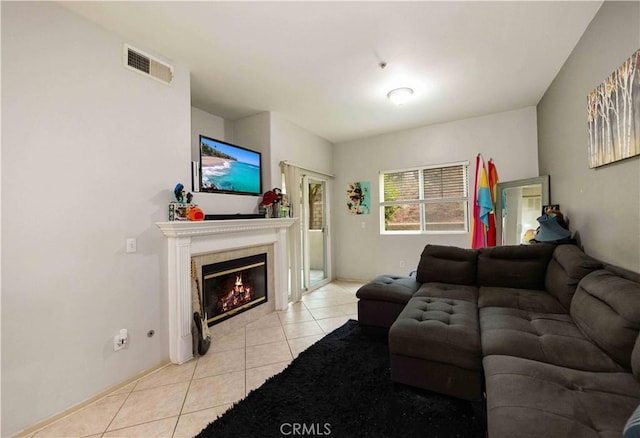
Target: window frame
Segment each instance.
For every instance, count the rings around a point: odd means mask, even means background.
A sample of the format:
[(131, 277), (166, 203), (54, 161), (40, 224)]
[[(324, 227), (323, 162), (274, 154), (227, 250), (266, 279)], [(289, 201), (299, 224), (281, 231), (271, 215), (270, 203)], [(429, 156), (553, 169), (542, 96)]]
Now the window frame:
[[(462, 234), (469, 233), (470, 227), (469, 221), (470, 217), (469, 207), (470, 203), (469, 198), (469, 161), (454, 162), (397, 169), (379, 171), (379, 201), (380, 235), (416, 235), (431, 234), (435, 235), (458, 234)], [(463, 185), (465, 196), (461, 197), (456, 197), (432, 199), (424, 199), (424, 171), (431, 169), (438, 169), (463, 166)], [(458, 203), (463, 202), (464, 218), (464, 230), (426, 230), (426, 205), (430, 204), (453, 203)], [(384, 176), (387, 174), (409, 172), (418, 171), (418, 181), (419, 199), (396, 201), (384, 201)], [(385, 230), (385, 207), (390, 206), (415, 205), (420, 205), (420, 230)]]

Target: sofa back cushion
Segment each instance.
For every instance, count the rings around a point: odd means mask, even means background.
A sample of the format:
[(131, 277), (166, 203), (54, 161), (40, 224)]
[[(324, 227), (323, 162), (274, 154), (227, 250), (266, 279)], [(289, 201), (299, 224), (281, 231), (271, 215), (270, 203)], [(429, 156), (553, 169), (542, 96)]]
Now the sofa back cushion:
[(552, 244), (539, 243), (533, 245), (505, 246), (480, 249), (478, 259), (478, 286), (487, 286), (545, 290), (545, 276), (548, 263), (556, 246)]
[(581, 331), (617, 362), (627, 369), (631, 369), (631, 356), (640, 328), (640, 283), (624, 278), (609, 270), (597, 270), (584, 277), (579, 283), (571, 303), (570, 313), (574, 321)]
[(477, 261), (478, 254), (476, 250), (465, 249), (451, 246), (431, 245), (426, 245), (421, 255), (420, 261), (417, 269), (416, 280), (421, 283), (434, 282), (467, 285), (475, 285), (476, 281)]
[(547, 268), (545, 282), (546, 290), (557, 298), (564, 307), (568, 310), (571, 304), (571, 300), (578, 284), (581, 279), (592, 272), (603, 267), (602, 263), (595, 259), (587, 255), (578, 247), (574, 245), (558, 245), (555, 250)]

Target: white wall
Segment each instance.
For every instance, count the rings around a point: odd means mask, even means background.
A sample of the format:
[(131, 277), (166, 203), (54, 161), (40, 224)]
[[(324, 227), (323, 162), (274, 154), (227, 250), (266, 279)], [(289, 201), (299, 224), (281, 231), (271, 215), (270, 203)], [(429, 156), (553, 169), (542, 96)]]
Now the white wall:
[(226, 123), (224, 119), (218, 116), (209, 113), (195, 107), (191, 107), (191, 153), (193, 161), (198, 161), (200, 158), (200, 151), (199, 136), (202, 135), (218, 140), (224, 141), (228, 141), (225, 127)]
[[(190, 177), (190, 99), (189, 72), (176, 64), (174, 83), (170, 87), (122, 67), (123, 40), (52, 2), (2, 2), (2, 211), (2, 436), (7, 436), (68, 408), (136, 374), (168, 360), (167, 303), (160, 266), (166, 240), (154, 223), (165, 219), (174, 184)], [(126, 327), (130, 335), (130, 347), (117, 353), (113, 351), (113, 336)], [(125, 238), (137, 238), (138, 250), (136, 254), (125, 254)], [(151, 339), (145, 335), (150, 328), (157, 332)]]
[[(325, 139), (287, 120), (277, 113), (271, 112), (271, 179), (274, 187), (280, 187), (281, 175), (280, 161), (288, 161), (293, 164), (324, 173), (333, 174), (333, 145)], [(328, 267), (327, 271), (330, 275), (335, 277), (335, 252), (332, 243), (335, 235), (333, 230), (335, 217), (330, 198), (328, 216), (332, 225), (328, 230), (328, 240), (327, 251), (332, 254), (331, 259), (333, 263)], [(320, 241), (314, 238), (312, 232), (310, 248), (312, 258), (311, 263), (312, 269), (318, 266), (318, 260), (323, 258), (317, 255)], [(327, 191), (332, 195), (334, 180), (329, 178), (327, 184)], [(292, 214), (300, 219), (300, 213), (298, 206), (292, 206)]]
[(327, 140), (287, 120), (277, 113), (271, 113), (271, 179), (278, 188), (281, 174), (280, 162), (286, 160), (298, 165), (326, 173), (333, 173), (333, 145)]
[[(410, 270), (416, 267), (423, 247), (428, 243), (470, 247), (470, 233), (441, 235), (380, 235), (378, 171), (469, 160), (470, 190), (472, 195), (475, 160), (477, 153), (482, 153), (485, 160), (493, 158), (502, 182), (538, 176), (536, 113), (534, 106), (523, 109), (476, 118), (429, 126), (336, 144), (334, 150), (334, 171), (337, 175), (334, 192), (335, 244), (337, 278), (364, 280), (386, 273), (407, 275)], [(347, 213), (346, 202), (346, 184), (354, 181), (368, 181), (371, 185), (371, 215), (352, 215)], [(406, 266), (399, 266), (402, 260)]]
[(577, 233), (580, 243), (588, 254), (607, 262), (640, 272), (640, 156), (595, 169), (589, 169), (587, 158), (588, 136), (586, 106), (587, 95), (636, 51), (640, 44), (640, 2), (612, 2), (606, 1), (600, 9), (538, 105), (540, 170), (551, 175), (551, 197), (554, 204), (560, 204), (561, 210), (570, 220), (570, 228)]

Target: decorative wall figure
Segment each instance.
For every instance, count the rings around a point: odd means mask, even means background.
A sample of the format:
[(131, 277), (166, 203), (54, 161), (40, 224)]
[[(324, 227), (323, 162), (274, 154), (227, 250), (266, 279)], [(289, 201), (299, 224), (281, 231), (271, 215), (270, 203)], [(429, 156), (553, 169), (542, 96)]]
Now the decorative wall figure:
[(353, 182), (347, 184), (347, 202), (348, 212), (352, 214), (370, 214), (370, 182)]
[(588, 131), (589, 135), (589, 167), (593, 168), (634, 156), (640, 155), (640, 75), (638, 71), (640, 67), (640, 50), (638, 50), (587, 96)]

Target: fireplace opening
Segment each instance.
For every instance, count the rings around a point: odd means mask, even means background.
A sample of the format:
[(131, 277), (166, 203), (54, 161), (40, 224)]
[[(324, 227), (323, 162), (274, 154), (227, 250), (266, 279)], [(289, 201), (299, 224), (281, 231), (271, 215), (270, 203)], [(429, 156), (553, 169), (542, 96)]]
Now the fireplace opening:
[(208, 326), (212, 326), (233, 316), (264, 303), (268, 301), (267, 288), (267, 257), (265, 253), (202, 266), (203, 286), (203, 304), (207, 317)]

